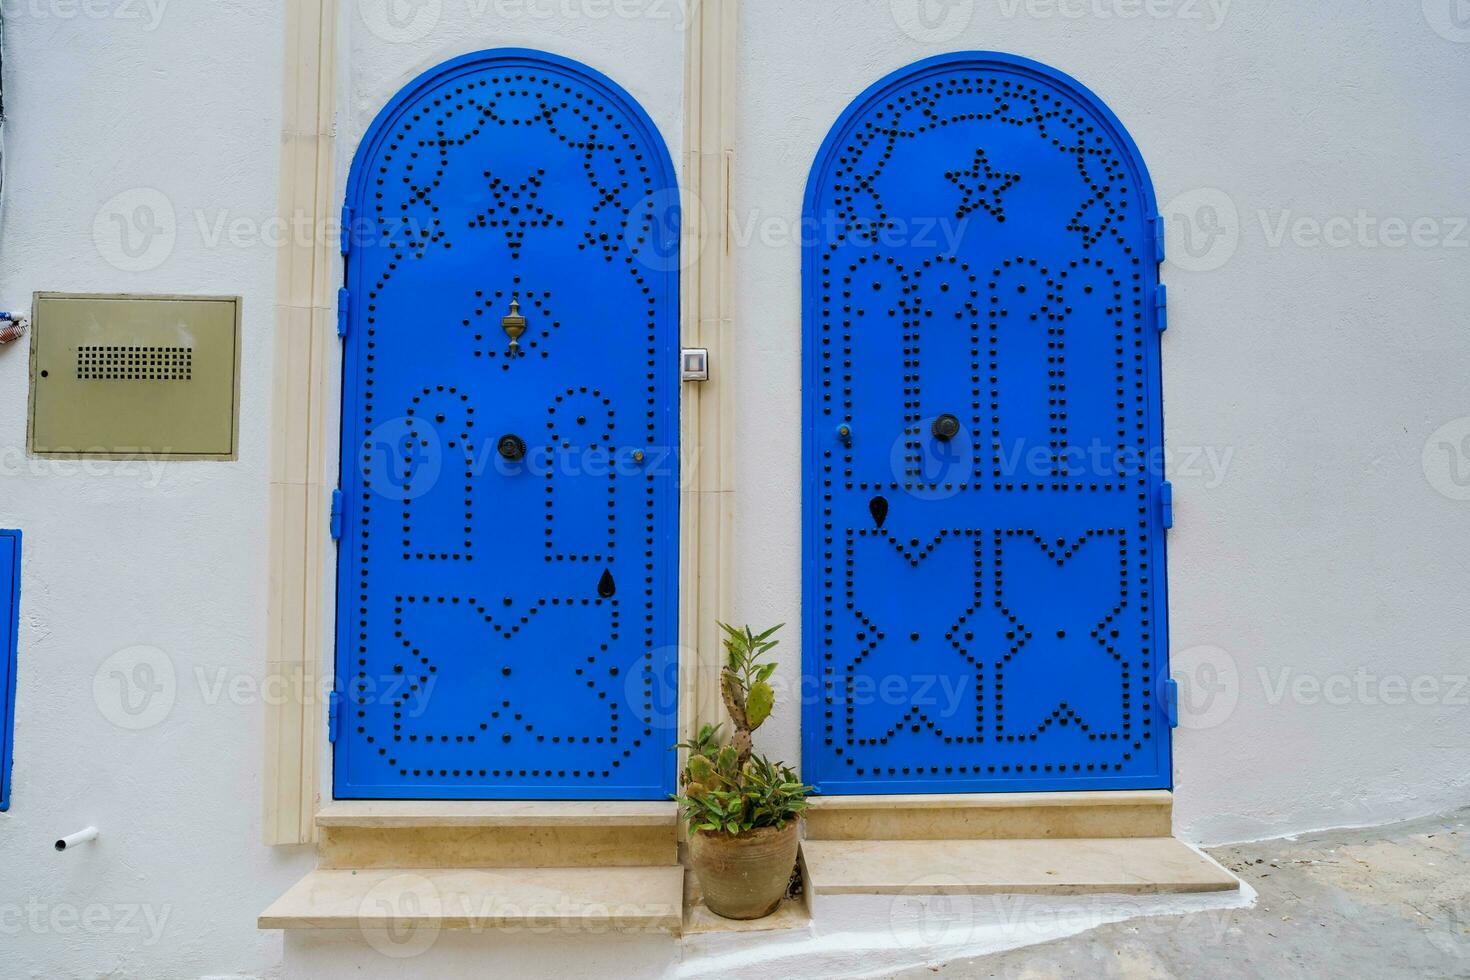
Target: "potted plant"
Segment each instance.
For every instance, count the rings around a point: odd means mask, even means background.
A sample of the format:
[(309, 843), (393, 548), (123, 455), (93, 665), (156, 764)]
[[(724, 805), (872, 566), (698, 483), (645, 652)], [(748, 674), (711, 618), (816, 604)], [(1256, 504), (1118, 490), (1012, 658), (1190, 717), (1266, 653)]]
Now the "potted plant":
[(727, 657), (721, 673), (721, 694), (735, 731), (728, 743), (722, 741), (722, 726), (704, 725), (694, 741), (679, 744), (691, 752), (679, 780), (681, 792), (676, 797), (688, 823), (690, 860), (709, 910), (731, 919), (757, 919), (775, 911), (786, 892), (797, 859), (799, 818), (810, 790), (789, 767), (752, 753), (752, 733), (769, 717), (774, 706), (774, 690), (768, 681), (777, 664), (759, 659), (778, 643), (771, 638), (781, 625), (758, 634), (721, 623)]

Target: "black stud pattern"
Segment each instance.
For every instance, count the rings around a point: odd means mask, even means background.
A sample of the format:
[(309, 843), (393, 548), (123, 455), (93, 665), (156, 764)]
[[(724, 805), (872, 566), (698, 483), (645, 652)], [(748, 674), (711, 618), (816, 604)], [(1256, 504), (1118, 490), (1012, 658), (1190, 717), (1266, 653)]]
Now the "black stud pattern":
[[(356, 387), (346, 407), (360, 440), (343, 570), (339, 659), (348, 672), (347, 722), (384, 768), (383, 780), (418, 787), (406, 794), (475, 796), (478, 787), (586, 784), (635, 785), (645, 794), (669, 759), (655, 740), (655, 680), (673, 644), (669, 572), (672, 514), (671, 467), (626, 470), (619, 455), (672, 444), (668, 340), (677, 330), (672, 277), (639, 256), (658, 236), (654, 202), (665, 176), (628, 109), (599, 84), (561, 67), (491, 66), (447, 75), (408, 104), (378, 140), (360, 213), (372, 226), (360, 283), (351, 283), (359, 312), (348, 345), (359, 357)], [(512, 594), (474, 597), (466, 586), (515, 562)], [(401, 313), (427, 294), (449, 313), (404, 323)], [(513, 299), (527, 325), (514, 349), (501, 325)], [(497, 451), (507, 433), (526, 436), (521, 459)], [(588, 367), (583, 350), (598, 340), (615, 353)], [(403, 391), (404, 364), (435, 380)], [(595, 266), (599, 286), (589, 302), (586, 270)], [(504, 540), (532, 541), (508, 555)], [(476, 577), (452, 574), (474, 562)]]
[[(520, 290), (521, 276), (512, 276), (512, 290), (474, 290), (475, 301), (471, 314), (462, 320), (462, 325), (473, 331), (473, 356), (487, 358), (500, 364), (501, 370), (509, 370), (515, 361), (530, 357), (544, 359), (550, 357), (549, 342), (553, 333), (561, 328), (561, 322), (553, 311), (550, 291)], [(522, 337), (514, 354), (509, 349), (506, 336), (500, 327), (501, 319), (513, 299), (519, 301), (527, 321), (527, 335)]]
[[(1138, 176), (1111, 130), (1074, 94), (1017, 73), (956, 66), (898, 82), (845, 122), (816, 190), (816, 227), (830, 229), (808, 255), (806, 284), (814, 387), (807, 393), (816, 433), (808, 517), (816, 561), (809, 658), (820, 679), (816, 778), (837, 783), (921, 781), (923, 785), (1102, 776), (1144, 771), (1154, 750), (1158, 652), (1155, 647), (1150, 453), (1152, 230), (1140, 208)], [(928, 215), (950, 218), (954, 236), (921, 236)], [(954, 688), (943, 698), (923, 686), (925, 678)], [(902, 681), (884, 697), (883, 681)]]
[[(548, 409), (548, 440), (543, 459), (545, 487), (545, 561), (605, 562), (613, 555), (617, 528), (618, 490), (615, 439), (616, 415), (611, 402), (599, 389), (584, 387), (566, 389)], [(594, 515), (594, 520), (605, 525), (605, 544), (590, 552), (559, 549), (556, 543), (557, 530), (574, 515)], [(589, 543), (584, 524), (578, 522), (576, 542)], [(558, 484), (568, 485), (557, 495)]]

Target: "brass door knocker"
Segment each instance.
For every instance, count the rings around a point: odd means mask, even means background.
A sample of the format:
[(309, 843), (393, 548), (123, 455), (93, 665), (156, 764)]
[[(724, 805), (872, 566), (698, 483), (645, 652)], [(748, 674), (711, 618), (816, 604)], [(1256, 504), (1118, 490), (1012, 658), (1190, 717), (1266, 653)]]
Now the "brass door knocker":
[(518, 338), (526, 331), (527, 319), (521, 314), (517, 297), (513, 296), (510, 306), (510, 312), (502, 318), (502, 328), (510, 339), (509, 352), (513, 356), (519, 352)]

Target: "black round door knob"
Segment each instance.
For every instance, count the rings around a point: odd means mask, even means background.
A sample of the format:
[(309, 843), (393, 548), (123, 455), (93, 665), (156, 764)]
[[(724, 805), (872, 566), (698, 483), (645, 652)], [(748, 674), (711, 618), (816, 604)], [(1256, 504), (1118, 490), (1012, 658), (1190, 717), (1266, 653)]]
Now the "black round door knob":
[(932, 428), (933, 437), (941, 441), (949, 441), (960, 433), (961, 426), (960, 421), (956, 416), (947, 413), (939, 416), (933, 421)]
[(525, 455), (527, 449), (525, 441), (519, 436), (512, 434), (508, 434), (500, 437), (497, 444), (497, 450), (500, 456), (507, 460), (514, 461), (522, 459)]

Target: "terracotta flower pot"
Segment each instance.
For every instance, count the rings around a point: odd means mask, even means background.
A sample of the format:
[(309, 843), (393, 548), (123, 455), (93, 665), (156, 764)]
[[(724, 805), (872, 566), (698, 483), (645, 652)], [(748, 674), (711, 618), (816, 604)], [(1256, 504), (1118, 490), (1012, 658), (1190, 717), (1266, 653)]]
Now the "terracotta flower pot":
[(774, 913), (787, 889), (798, 853), (798, 821), (792, 820), (782, 829), (760, 828), (736, 836), (700, 831), (692, 835), (689, 843), (691, 863), (700, 885), (707, 908), (729, 919), (756, 919)]

